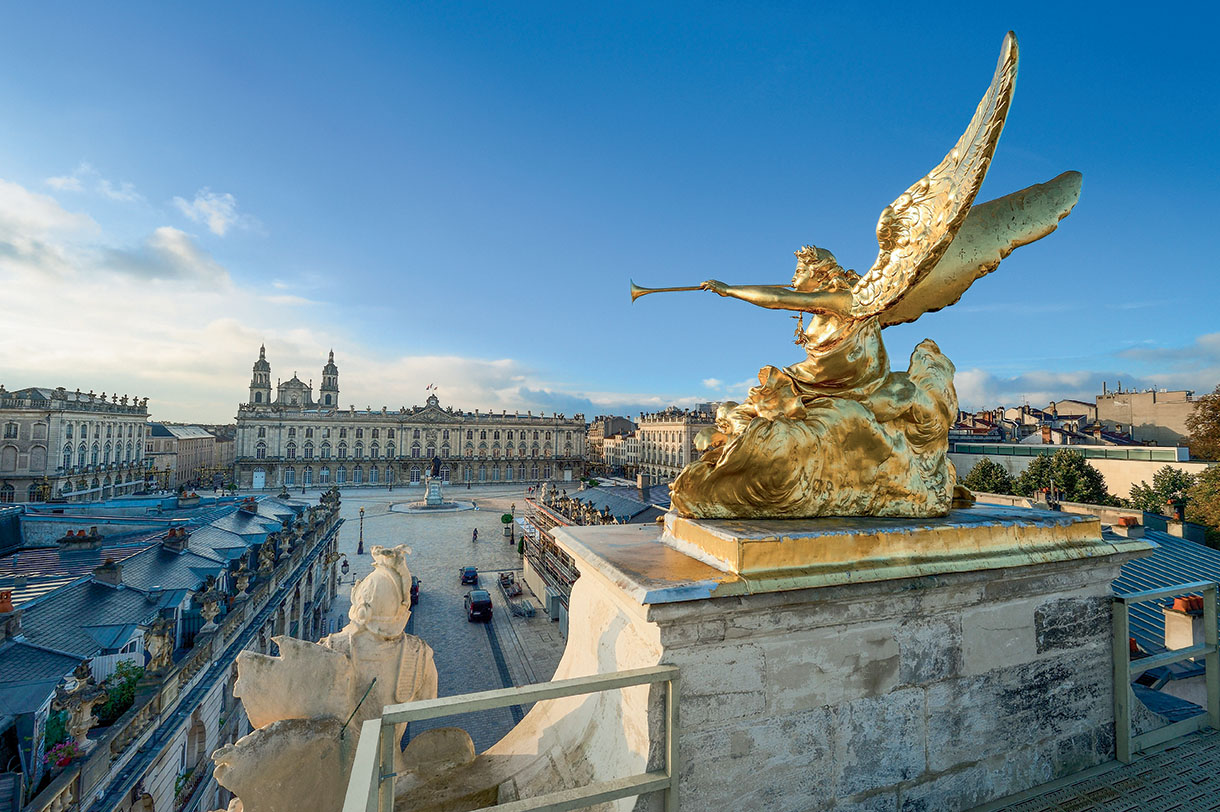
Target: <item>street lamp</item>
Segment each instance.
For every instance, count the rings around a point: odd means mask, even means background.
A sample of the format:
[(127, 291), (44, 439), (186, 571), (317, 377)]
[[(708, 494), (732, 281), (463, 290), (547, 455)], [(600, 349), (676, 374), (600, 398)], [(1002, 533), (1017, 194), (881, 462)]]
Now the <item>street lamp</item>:
[(359, 528), (358, 547), (357, 554), (364, 554), (363, 539), (363, 525), (365, 510), (363, 506), (359, 510)]

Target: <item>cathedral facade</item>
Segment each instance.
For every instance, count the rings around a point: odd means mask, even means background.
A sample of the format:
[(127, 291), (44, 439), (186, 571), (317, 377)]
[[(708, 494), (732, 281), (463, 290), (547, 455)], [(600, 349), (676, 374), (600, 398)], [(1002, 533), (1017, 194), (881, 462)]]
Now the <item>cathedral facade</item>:
[(579, 480), (584, 474), (586, 454), (586, 426), (583, 414), (573, 416), (469, 412), (442, 406), (435, 394), (430, 394), (424, 405), (394, 410), (339, 408), (339, 372), (331, 351), (316, 397), (312, 385), (294, 376), (271, 387), (271, 368), (263, 346), (254, 365), (247, 402), (240, 404), (236, 422), (236, 470), (240, 489), (272, 489), (300, 487), (387, 487), (419, 485), (428, 473), (434, 458), (439, 458), (439, 479), (452, 484), (524, 483)]

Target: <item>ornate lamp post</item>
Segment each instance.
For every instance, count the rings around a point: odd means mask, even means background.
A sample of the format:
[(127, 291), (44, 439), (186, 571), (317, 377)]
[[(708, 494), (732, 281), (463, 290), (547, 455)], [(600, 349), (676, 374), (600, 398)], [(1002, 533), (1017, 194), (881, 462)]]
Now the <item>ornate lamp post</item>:
[(363, 537), (363, 525), (365, 510), (363, 506), (359, 510), (359, 528), (358, 547), (357, 554), (364, 554)]

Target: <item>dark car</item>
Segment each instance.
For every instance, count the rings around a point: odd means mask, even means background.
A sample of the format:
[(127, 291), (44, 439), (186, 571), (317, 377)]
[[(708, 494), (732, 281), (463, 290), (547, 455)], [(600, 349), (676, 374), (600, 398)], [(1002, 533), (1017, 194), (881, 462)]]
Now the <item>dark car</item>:
[(460, 574), (461, 584), (468, 585), (478, 586), (479, 580), (478, 571), (476, 567), (470, 566), (466, 566), (459, 569)]
[(410, 589), (410, 605), (415, 606), (419, 600), (419, 594), (420, 580), (418, 577), (412, 576), (412, 581)]
[(490, 593), (484, 590), (473, 590), (464, 597), (464, 606), (469, 622), (474, 622), (477, 618), (487, 621), (491, 620), (493, 611)]

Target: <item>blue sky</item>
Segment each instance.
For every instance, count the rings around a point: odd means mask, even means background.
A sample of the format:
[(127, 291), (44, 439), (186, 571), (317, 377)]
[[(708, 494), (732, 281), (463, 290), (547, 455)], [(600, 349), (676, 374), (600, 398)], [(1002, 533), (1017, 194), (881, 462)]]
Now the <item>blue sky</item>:
[(259, 342), (266, 342), (275, 377), (319, 378), (327, 348), (335, 348), (346, 405), (421, 404), (429, 382), (459, 407), (603, 413), (742, 396), (760, 366), (797, 361), (790, 318), (704, 293), (657, 295), (629, 304), (628, 279), (647, 285), (786, 282), (802, 243), (830, 247), (845, 265), (863, 270), (875, 257), (878, 212), (940, 159), (962, 131), (990, 77), (1004, 32), (1015, 29), (1023, 51), (1016, 99), (980, 202), (1075, 169), (1086, 177), (1081, 202), (1055, 235), (1015, 253), (953, 308), (886, 332), (891, 357), (901, 367), (915, 342), (931, 336), (956, 363), (963, 406), (1093, 395), (1104, 381), (1210, 390), (1220, 378), (1220, 274), (1212, 242), (1220, 100), (1211, 77), (1215, 8), (1166, 13), (1135, 5), (916, 8), (819, 4), (567, 4), (65, 3), (7, 4), (0, 13), (0, 308), (0, 382), (147, 394), (158, 419), (230, 420), (244, 394)]

